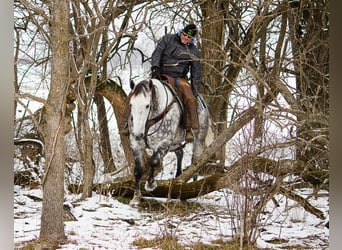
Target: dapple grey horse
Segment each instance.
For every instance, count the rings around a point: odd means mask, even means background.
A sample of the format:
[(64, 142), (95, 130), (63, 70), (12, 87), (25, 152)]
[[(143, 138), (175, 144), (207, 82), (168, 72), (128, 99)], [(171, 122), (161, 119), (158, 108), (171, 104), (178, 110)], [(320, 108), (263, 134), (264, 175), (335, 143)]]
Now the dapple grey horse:
[[(131, 80), (130, 85), (132, 93), (129, 104), (130, 108), (130, 115), (128, 121), (130, 147), (133, 153), (135, 164), (134, 168), (135, 182), (135, 191), (134, 196), (130, 203), (131, 206), (139, 206), (141, 197), (140, 185), (144, 161), (143, 157), (145, 149), (148, 148), (152, 150), (152, 154), (149, 161), (150, 170), (145, 186), (146, 191), (151, 191), (155, 189), (157, 185), (154, 179), (154, 169), (158, 166), (165, 155), (170, 151), (175, 152), (177, 159), (177, 168), (176, 177), (181, 174), (181, 169), (183, 154), (183, 147), (185, 144), (185, 130), (182, 126), (181, 120), (183, 115), (182, 112), (182, 107), (178, 102), (170, 86), (156, 79), (144, 80), (136, 84)], [(200, 128), (198, 133), (194, 135), (192, 160), (193, 164), (200, 156), (204, 148), (204, 144), (208, 129), (209, 123), (209, 117), (208, 110), (202, 98), (198, 109), (198, 115), (200, 124)]]

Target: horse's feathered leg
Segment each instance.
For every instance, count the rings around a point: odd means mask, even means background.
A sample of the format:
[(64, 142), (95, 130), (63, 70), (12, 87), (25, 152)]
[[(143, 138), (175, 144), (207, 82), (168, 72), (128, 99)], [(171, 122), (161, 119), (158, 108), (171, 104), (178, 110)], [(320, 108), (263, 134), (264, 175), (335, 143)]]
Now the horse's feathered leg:
[(175, 177), (178, 177), (182, 172), (182, 168), (183, 152), (183, 148), (179, 148), (174, 151), (177, 159), (177, 169)]
[[(193, 143), (193, 152), (192, 159), (191, 161), (193, 165), (197, 163), (201, 156), (204, 150), (206, 137), (208, 132), (209, 124), (209, 115), (208, 111), (205, 107), (203, 110), (202, 108), (198, 116), (199, 118), (200, 125), (200, 129), (198, 134), (195, 134), (195, 137)], [(193, 176), (193, 181), (197, 180), (198, 175), (196, 174), (197, 175)]]

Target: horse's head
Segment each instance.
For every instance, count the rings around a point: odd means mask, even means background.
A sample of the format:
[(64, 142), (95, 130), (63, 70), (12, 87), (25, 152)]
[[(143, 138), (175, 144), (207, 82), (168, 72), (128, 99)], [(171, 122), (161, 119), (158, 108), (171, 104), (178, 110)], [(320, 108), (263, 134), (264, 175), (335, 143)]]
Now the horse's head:
[(136, 85), (131, 79), (130, 85), (132, 93), (130, 100), (130, 117), (128, 121), (130, 133), (136, 140), (140, 140), (144, 138), (146, 128), (146, 124), (148, 120), (152, 104), (153, 90), (153, 85), (152, 80), (148, 81), (144, 80)]

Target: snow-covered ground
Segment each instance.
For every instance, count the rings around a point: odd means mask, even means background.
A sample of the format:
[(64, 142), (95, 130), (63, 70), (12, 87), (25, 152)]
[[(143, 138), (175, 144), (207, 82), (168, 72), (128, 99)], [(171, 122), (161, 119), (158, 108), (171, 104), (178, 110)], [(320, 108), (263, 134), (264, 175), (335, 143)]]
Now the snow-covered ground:
[[(126, 201), (122, 201), (115, 198), (94, 193), (92, 197), (82, 201), (78, 201), (79, 195), (66, 193), (65, 202), (71, 209), (71, 213), (76, 217), (77, 221), (65, 221), (65, 232), (68, 242), (57, 249), (141, 249), (133, 243), (139, 239), (153, 240), (171, 236), (184, 246), (191, 246), (196, 243), (200, 242), (204, 244), (215, 245), (214, 243), (232, 241), (232, 235), (238, 231), (241, 224), (239, 210), (239, 201), (231, 190), (219, 190), (189, 201), (182, 206), (181, 202), (177, 200), (168, 201), (164, 199), (146, 199), (143, 203), (143, 207), (138, 209), (130, 207)], [(257, 247), (276, 249), (302, 246), (311, 249), (328, 249), (329, 230), (326, 226), (329, 216), (329, 197), (327, 192), (321, 190), (317, 198), (311, 197), (308, 202), (324, 212), (326, 219), (322, 220), (307, 212), (295, 202), (280, 195), (275, 197), (279, 204), (278, 208), (273, 201), (268, 203), (265, 210), (257, 221), (258, 227)], [(41, 188), (31, 189), (14, 186), (14, 234), (15, 244), (18, 249), (25, 242), (39, 238), (40, 219), (42, 202), (38, 199), (42, 197)], [(312, 193), (312, 189), (301, 189), (297, 193), (304, 197)], [(187, 203), (188, 208), (179, 212), (178, 206), (184, 207)], [(168, 173), (173, 172), (169, 168)]]
[[(132, 244), (136, 239), (144, 238), (148, 240), (170, 236), (175, 236), (181, 245), (189, 245), (199, 242), (206, 244), (212, 244), (220, 240), (227, 241), (232, 240), (232, 234), (236, 220), (236, 216), (227, 206), (225, 197), (229, 195), (229, 191), (221, 190), (190, 201), (201, 206), (193, 206), (188, 213), (173, 214), (173, 209), (177, 201), (169, 202), (158, 198), (159, 203), (164, 204), (165, 209), (158, 211), (149, 211), (147, 204), (144, 209), (137, 209), (108, 196), (94, 194), (92, 198), (73, 204), (71, 211), (78, 221), (65, 221), (65, 232), (69, 243), (62, 246), (58, 249), (139, 249)], [(263, 217), (260, 221), (260, 235), (257, 240), (257, 247), (278, 249), (288, 246), (304, 246), (310, 249), (328, 249), (329, 230), (321, 220), (306, 212), (294, 203), (278, 195), (279, 207), (275, 208), (273, 203), (268, 205)], [(14, 197), (15, 201), (14, 210), (15, 217), (14, 232), (15, 243), (18, 248), (23, 242), (39, 238), (41, 202), (33, 200), (32, 196), (41, 197), (42, 193), (40, 189), (33, 190), (23, 189), (16, 185)], [(309, 200), (327, 214), (328, 200), (326, 195), (325, 197)], [(67, 195), (66, 199), (69, 203), (79, 197), (72, 195)], [(301, 194), (304, 195), (311, 190), (301, 190)]]
[[(141, 246), (136, 246), (134, 242), (140, 239), (152, 240), (165, 238), (170, 236), (184, 246), (192, 246), (197, 243), (212, 245), (233, 240), (233, 235), (238, 236), (241, 230), (243, 197), (227, 189), (213, 192), (189, 201), (188, 208), (180, 212), (179, 205), (183, 208), (187, 205), (177, 200), (168, 201), (164, 199), (148, 199), (144, 201), (142, 209), (133, 208), (128, 205), (128, 201), (119, 200), (115, 197), (105, 196), (94, 193), (92, 198), (79, 202), (80, 196), (66, 192), (65, 201), (71, 208), (71, 213), (76, 217), (77, 221), (65, 221), (65, 233), (68, 241), (58, 249), (141, 249)], [(279, 194), (275, 198), (279, 206), (272, 201), (267, 204), (265, 209), (257, 220), (257, 237), (256, 246), (261, 249), (265, 248), (272, 249), (291, 248), (295, 249), (301, 246), (310, 249), (329, 249), (329, 229), (325, 226), (329, 219), (329, 192), (321, 190), (318, 194), (318, 198), (310, 197), (308, 201), (323, 212), (326, 219), (322, 220), (307, 212), (295, 202)], [(42, 203), (38, 198), (42, 198), (42, 191), (39, 186), (33, 189), (14, 186), (14, 239), (17, 250), (27, 241), (39, 239), (41, 209)], [(160, 179), (168, 179), (174, 176), (176, 165), (175, 154), (169, 153), (163, 160), (164, 170), (155, 178)], [(117, 129), (111, 129), (111, 135), (116, 159), (123, 159), (118, 136)], [(82, 174), (77, 161), (71, 168), (73, 173), (66, 178), (66, 182), (79, 180)], [(191, 145), (186, 145), (183, 163), (183, 169), (191, 163)], [(96, 171), (95, 182), (109, 181), (100, 171)], [(229, 166), (234, 160), (233, 148), (228, 148), (227, 165)], [(312, 194), (312, 189), (301, 189), (296, 192), (305, 198)], [(23, 165), (19, 159), (15, 159), (14, 170), (23, 170)], [(73, 142), (67, 139), (68, 154), (72, 154)], [(282, 152), (280, 157), (289, 157), (292, 155)], [(119, 166), (125, 166), (125, 161), (115, 162)], [(45, 164), (41, 162), (41, 167)], [(97, 163), (98, 167), (102, 163)]]

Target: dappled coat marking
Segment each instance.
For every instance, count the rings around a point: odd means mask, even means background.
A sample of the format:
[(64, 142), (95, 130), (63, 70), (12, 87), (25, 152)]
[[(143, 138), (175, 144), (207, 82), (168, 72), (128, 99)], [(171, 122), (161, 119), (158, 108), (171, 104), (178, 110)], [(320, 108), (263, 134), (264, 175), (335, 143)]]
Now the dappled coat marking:
[[(154, 169), (169, 151), (175, 151), (177, 158), (177, 176), (181, 173), (181, 169), (183, 153), (183, 147), (185, 144), (185, 129), (181, 127), (181, 122), (182, 112), (178, 103), (169, 88), (164, 85), (160, 80), (153, 79), (148, 81), (146, 80), (142, 81), (136, 85), (131, 80), (131, 88), (133, 93), (130, 99), (130, 116), (128, 120), (128, 125), (130, 133), (129, 139), (135, 162), (134, 173), (136, 182), (135, 185), (135, 194), (130, 204), (135, 207), (139, 204), (141, 196), (140, 185), (144, 161), (143, 159), (144, 151), (147, 147), (152, 150), (152, 155), (149, 161), (150, 172), (145, 187), (146, 190), (151, 191), (157, 187), (156, 183), (154, 179)], [(196, 161), (199, 157), (203, 149), (205, 139), (208, 129), (208, 110), (205, 108), (200, 108), (199, 116), (200, 124), (200, 130), (198, 134), (194, 136), (192, 161)]]

